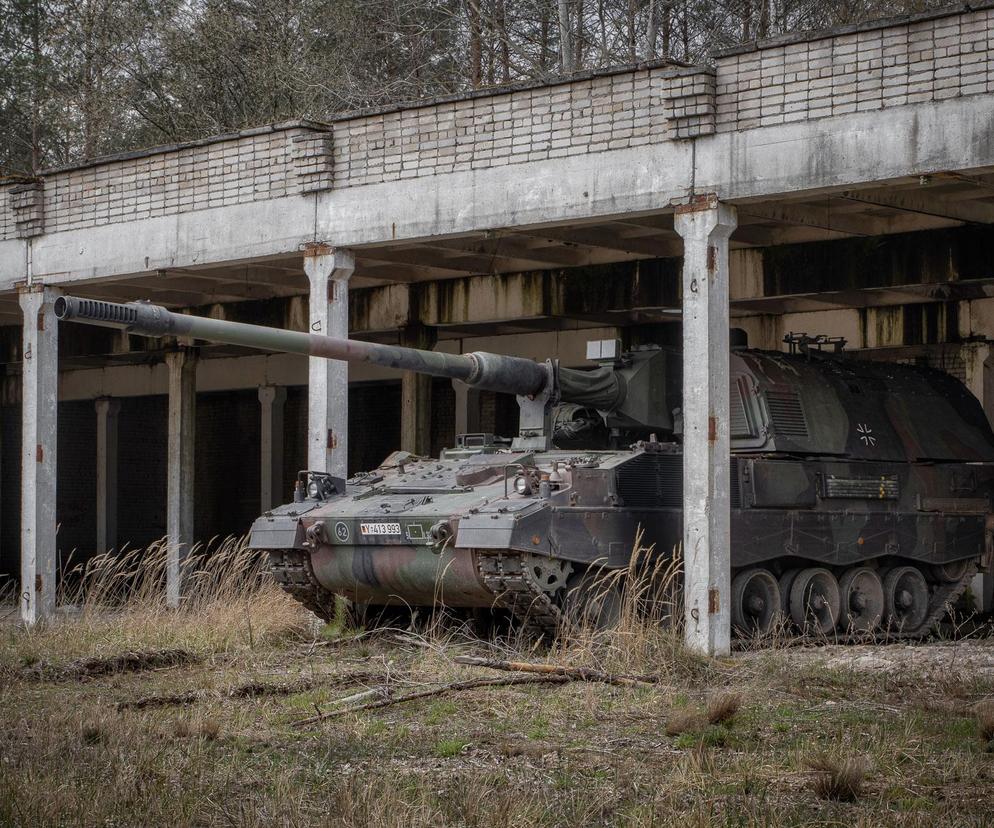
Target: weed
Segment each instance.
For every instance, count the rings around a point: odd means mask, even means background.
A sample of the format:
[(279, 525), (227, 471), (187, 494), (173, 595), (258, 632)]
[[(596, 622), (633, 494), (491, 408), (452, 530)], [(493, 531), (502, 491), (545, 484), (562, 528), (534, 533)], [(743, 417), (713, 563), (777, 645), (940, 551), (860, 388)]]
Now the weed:
[(457, 738), (449, 738), (440, 740), (436, 744), (434, 750), (435, 755), (441, 758), (451, 758), (460, 754), (469, 743), (465, 740)]
[(82, 723), (80, 730), (80, 737), (83, 744), (88, 745), (95, 745), (104, 742), (107, 736), (107, 733), (102, 723), (98, 721), (91, 721)]
[(858, 757), (835, 757), (825, 753), (819, 753), (805, 758), (804, 764), (816, 773), (812, 785), (813, 790), (819, 798), (837, 801), (850, 802), (857, 800), (862, 794), (867, 770), (865, 761)]
[(173, 734), (179, 739), (193, 738), (208, 741), (214, 741), (219, 737), (221, 728), (220, 722), (214, 718), (183, 716), (174, 721)]
[(740, 709), (742, 704), (742, 697), (740, 693), (725, 692), (718, 694), (711, 698), (707, 706), (706, 719), (713, 725), (723, 724), (730, 721)]

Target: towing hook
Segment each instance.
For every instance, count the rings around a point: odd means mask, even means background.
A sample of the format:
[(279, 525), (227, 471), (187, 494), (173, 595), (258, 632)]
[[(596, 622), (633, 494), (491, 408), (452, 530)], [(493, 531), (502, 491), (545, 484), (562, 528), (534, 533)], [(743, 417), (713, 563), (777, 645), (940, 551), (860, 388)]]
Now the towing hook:
[(305, 529), (305, 540), (304, 545), (309, 548), (316, 550), (320, 546), (326, 542), (324, 527), (324, 523), (315, 523)]

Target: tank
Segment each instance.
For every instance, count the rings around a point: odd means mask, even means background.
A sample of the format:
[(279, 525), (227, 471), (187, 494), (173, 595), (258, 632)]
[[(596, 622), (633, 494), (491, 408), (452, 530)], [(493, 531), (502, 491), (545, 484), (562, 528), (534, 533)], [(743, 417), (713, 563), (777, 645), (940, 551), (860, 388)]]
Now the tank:
[[(396, 605), (508, 610), (521, 622), (551, 633), (569, 616), (599, 621), (612, 614), (612, 602), (590, 587), (602, 573), (628, 569), (637, 532), (663, 555), (678, 547), (682, 538), (681, 363), (679, 352), (650, 346), (623, 353), (611, 342), (593, 348), (598, 367), (582, 370), (487, 353), (450, 355), (175, 314), (147, 302), (122, 305), (62, 296), (55, 304), (58, 318), (114, 327), (149, 336), (172, 335), (350, 361), (364, 361), (461, 380), (482, 389), (516, 394), (521, 408), (520, 433), (510, 441), (485, 434), (463, 435), (437, 459), (394, 452), (377, 468), (340, 481), (318, 471), (301, 471), (292, 502), (264, 513), (251, 527), (249, 546), (268, 554), (274, 576), (285, 589), (317, 615), (330, 618), (337, 596), (374, 607)], [(974, 574), (992, 566), (994, 437), (979, 401), (956, 378), (930, 368), (853, 359), (836, 342), (793, 336), (791, 354), (738, 348), (730, 353), (731, 612), (734, 629), (753, 635), (768, 634), (785, 617), (804, 631), (924, 635), (966, 594)]]

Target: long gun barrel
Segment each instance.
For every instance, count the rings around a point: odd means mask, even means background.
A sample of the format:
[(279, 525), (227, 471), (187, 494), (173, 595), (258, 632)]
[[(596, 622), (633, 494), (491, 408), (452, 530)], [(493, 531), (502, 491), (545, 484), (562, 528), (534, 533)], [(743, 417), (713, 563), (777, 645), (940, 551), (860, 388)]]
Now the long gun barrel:
[[(186, 337), (253, 348), (355, 362), (367, 362), (386, 367), (457, 379), (484, 390), (527, 396), (537, 395), (546, 389), (551, 374), (545, 366), (528, 359), (482, 352), (458, 355), (333, 337), (175, 313), (156, 305), (144, 302), (116, 303), (62, 295), (55, 301), (55, 315), (60, 319), (125, 330), (130, 333), (152, 337), (167, 336)], [(624, 396), (620, 379), (595, 376), (600, 373), (563, 369), (559, 372), (562, 399), (594, 405), (591, 395), (601, 403)]]

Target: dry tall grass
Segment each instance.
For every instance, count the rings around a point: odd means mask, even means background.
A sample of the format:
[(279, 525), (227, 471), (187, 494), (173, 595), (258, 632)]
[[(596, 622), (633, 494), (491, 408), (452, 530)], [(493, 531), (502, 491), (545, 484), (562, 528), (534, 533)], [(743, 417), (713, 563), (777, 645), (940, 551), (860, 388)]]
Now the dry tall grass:
[(168, 546), (162, 540), (146, 548), (100, 555), (68, 572), (58, 602), (63, 609), (54, 621), (23, 631), (9, 626), (0, 640), (0, 661), (12, 658), (21, 664), (149, 649), (182, 648), (205, 655), (238, 647), (257, 648), (305, 631), (310, 622), (307, 613), (274, 582), (261, 555), (245, 547), (244, 539), (231, 537), (195, 546), (180, 566), (184, 594), (179, 608), (168, 607), (165, 588)]
[(679, 547), (669, 555), (656, 553), (655, 545), (643, 545), (643, 534), (639, 530), (628, 567), (599, 574), (587, 588), (599, 602), (614, 601), (618, 609), (615, 623), (603, 628), (589, 619), (569, 620), (551, 649), (550, 659), (569, 664), (590, 665), (616, 673), (695, 676), (708, 669), (708, 662), (688, 650), (683, 640), (682, 557)]

